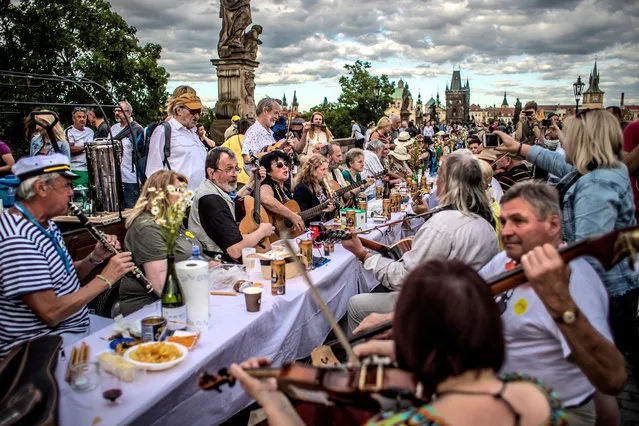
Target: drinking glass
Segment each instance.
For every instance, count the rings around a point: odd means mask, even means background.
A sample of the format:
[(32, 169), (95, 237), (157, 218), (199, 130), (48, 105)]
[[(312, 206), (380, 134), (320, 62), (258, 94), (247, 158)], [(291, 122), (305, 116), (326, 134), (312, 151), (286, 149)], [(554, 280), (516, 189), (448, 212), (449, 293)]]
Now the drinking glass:
[(251, 271), (255, 268), (256, 260), (254, 257), (248, 257), (251, 255), (256, 253), (256, 248), (242, 248), (242, 262), (246, 269), (248, 277), (248, 281), (252, 281), (251, 278)]
[(103, 369), (100, 369), (100, 378), (102, 390), (102, 395), (104, 399), (108, 400), (112, 404), (116, 402), (122, 395), (122, 388), (121, 379), (118, 374), (112, 374), (108, 372)]

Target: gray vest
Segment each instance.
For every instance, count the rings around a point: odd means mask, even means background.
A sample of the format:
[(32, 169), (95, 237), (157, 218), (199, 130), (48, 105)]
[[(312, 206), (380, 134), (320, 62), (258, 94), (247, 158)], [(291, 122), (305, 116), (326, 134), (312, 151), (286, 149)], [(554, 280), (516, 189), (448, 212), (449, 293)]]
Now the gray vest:
[[(199, 206), (199, 202), (202, 197), (209, 195), (218, 195), (225, 200), (235, 221), (235, 205), (229, 194), (224, 191), (211, 181), (206, 178), (199, 186), (194, 196), (189, 217), (189, 229), (194, 235), (196, 239), (200, 241), (204, 250), (223, 253), (223, 251), (208, 235), (202, 226), (200, 219)], [(212, 215), (217, 212), (203, 212), (207, 215)]]

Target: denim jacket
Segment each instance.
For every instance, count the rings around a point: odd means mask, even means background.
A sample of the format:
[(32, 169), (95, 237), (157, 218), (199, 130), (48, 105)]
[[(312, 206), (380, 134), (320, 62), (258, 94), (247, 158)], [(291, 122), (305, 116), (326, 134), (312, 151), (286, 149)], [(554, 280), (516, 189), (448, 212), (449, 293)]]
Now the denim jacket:
[[(636, 225), (634, 213), (634, 202), (627, 169), (622, 162), (617, 168), (597, 169), (580, 177), (567, 191), (562, 204), (562, 226), (564, 239), (570, 242)], [(607, 272), (603, 272), (599, 264), (594, 265), (602, 278), (610, 297), (618, 297), (635, 288), (639, 288), (638, 276), (630, 267), (625, 259)], [(560, 182), (566, 182), (578, 173), (572, 165), (566, 163), (562, 155), (533, 145), (529, 150), (526, 159), (560, 178)]]

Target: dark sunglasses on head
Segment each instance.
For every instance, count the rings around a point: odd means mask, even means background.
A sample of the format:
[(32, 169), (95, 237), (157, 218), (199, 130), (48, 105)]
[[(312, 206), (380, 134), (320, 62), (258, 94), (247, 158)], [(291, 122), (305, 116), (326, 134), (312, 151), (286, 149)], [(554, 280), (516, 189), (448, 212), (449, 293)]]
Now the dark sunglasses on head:
[(78, 112), (78, 111), (82, 112), (86, 112), (86, 108), (84, 107), (75, 107), (73, 110), (73, 112)]

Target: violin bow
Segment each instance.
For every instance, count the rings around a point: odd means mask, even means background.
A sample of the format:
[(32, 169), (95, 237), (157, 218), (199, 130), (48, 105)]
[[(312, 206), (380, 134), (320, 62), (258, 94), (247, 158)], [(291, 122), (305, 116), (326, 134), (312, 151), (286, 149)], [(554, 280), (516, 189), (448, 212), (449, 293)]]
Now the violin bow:
[(303, 277), (310, 289), (313, 298), (320, 308), (324, 316), (330, 324), (334, 333), (349, 357), (353, 365), (357, 367), (361, 365), (359, 359), (355, 354), (352, 347), (347, 338), (343, 330), (339, 326), (333, 315), (317, 289), (312, 282), (306, 270), (305, 266), (300, 259), (299, 256), (295, 256), (293, 247), (289, 239), (290, 235), (286, 232), (281, 235), (281, 237), (290, 253), (293, 254), (295, 261), (299, 265)]
[(382, 224), (369, 229), (367, 229), (353, 233), (352, 235), (360, 235), (367, 234), (376, 230), (386, 227), (401, 223), (404, 223), (412, 219), (422, 218), (423, 217), (427, 217), (436, 213), (442, 210), (442, 209), (438, 207), (423, 213), (415, 215), (407, 216), (405, 218), (401, 219), (395, 221)]

